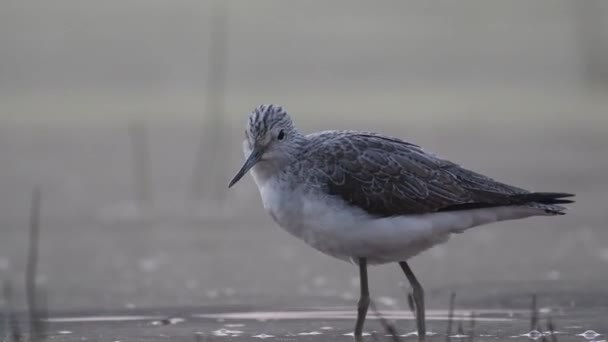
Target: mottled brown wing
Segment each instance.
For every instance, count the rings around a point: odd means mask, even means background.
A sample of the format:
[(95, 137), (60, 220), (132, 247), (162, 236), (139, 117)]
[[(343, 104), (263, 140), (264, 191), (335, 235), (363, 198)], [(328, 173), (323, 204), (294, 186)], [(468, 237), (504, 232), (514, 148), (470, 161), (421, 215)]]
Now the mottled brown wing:
[(528, 191), (501, 183), (425, 152), (418, 146), (396, 139), (370, 133), (343, 133), (327, 139), (310, 152), (309, 158), (312, 166), (326, 178), (326, 190), (329, 194), (337, 196), (373, 215), (383, 217), (399, 215), (409, 215), (443, 211), (516, 204), (518, 195), (527, 195)]

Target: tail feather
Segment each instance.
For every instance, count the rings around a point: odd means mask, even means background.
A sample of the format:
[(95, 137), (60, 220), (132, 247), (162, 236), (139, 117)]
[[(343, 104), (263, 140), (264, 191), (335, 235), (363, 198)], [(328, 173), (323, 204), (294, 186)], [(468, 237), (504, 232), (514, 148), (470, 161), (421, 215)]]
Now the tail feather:
[(565, 204), (574, 203), (574, 200), (564, 199), (565, 198), (572, 197), (576, 196), (574, 194), (564, 193), (540, 192), (535, 192), (533, 193), (521, 194), (515, 195), (516, 199), (528, 202), (534, 207), (544, 210), (547, 214), (552, 215), (565, 215), (567, 208), (559, 205), (560, 204)]
[(513, 195), (512, 198), (517, 201), (525, 202), (532, 202), (551, 205), (552, 204), (563, 204), (574, 203), (574, 200), (564, 199), (565, 198), (572, 197), (576, 196), (574, 194), (564, 193), (542, 192), (533, 192), (529, 193)]
[(563, 198), (574, 197), (574, 194), (565, 193), (543, 192), (531, 192), (529, 193), (522, 193), (503, 196), (494, 201), (488, 202), (476, 202), (464, 203), (453, 205), (443, 208), (437, 211), (453, 211), (474, 209), (507, 206), (521, 206), (543, 210), (550, 215), (564, 215), (567, 208), (559, 205), (564, 204), (574, 203), (574, 200)]

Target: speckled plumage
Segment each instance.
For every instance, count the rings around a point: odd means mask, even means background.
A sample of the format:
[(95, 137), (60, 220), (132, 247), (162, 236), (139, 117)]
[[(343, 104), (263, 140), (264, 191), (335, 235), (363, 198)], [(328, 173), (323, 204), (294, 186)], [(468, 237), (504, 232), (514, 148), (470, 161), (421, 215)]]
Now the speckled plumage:
[(256, 108), (250, 115), (245, 133), (244, 152), (248, 160), (230, 184), (237, 182), (250, 168), (266, 210), (280, 226), (318, 250), (344, 260), (366, 257), (370, 263), (382, 263), (407, 259), (436, 244), (445, 242), (451, 233), (459, 233), (471, 227), (503, 220), (517, 219), (531, 216), (564, 214), (565, 208), (558, 204), (573, 202), (563, 198), (573, 195), (562, 193), (538, 193), (501, 183), (429, 153), (416, 145), (377, 133), (335, 130), (303, 135), (295, 127), (291, 119), (281, 106), (263, 105)]
[(360, 338), (369, 302), (369, 292), (367, 280), (367, 265), (397, 262), (412, 286), (419, 342), (425, 341), (424, 292), (406, 260), (448, 239), (451, 235), (479, 225), (534, 216), (563, 214), (566, 209), (558, 204), (571, 203), (570, 194), (533, 192), (499, 182), (429, 153), (418, 146), (398, 139), (369, 132), (341, 131), (329, 131), (304, 135), (297, 130), (282, 107), (274, 105), (261, 105), (250, 114), (243, 144), (246, 161), (228, 185), (233, 185), (250, 170), (257, 186), (265, 209), (277, 224), (312, 247), (328, 255), (358, 264), (361, 283), (361, 292), (354, 334)]
[(475, 172), (465, 169), (454, 163), (426, 152), (418, 146), (398, 139), (369, 132), (343, 131), (329, 131), (307, 135), (308, 143), (303, 148), (297, 164), (288, 167), (285, 172), (292, 175), (298, 169), (303, 182), (319, 186), (330, 195), (338, 196), (350, 204), (363, 209), (370, 214), (381, 217), (430, 213), (434, 212), (511, 205), (527, 205), (546, 210), (548, 213), (561, 214), (565, 208), (553, 204), (572, 202), (558, 199), (570, 195), (559, 193), (535, 193), (499, 182)]

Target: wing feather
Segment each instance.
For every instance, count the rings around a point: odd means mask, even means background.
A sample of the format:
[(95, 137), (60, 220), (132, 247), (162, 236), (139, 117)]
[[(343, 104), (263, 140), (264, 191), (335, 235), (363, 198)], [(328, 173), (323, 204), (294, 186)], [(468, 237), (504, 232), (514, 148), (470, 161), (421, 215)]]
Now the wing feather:
[(423, 150), (418, 146), (401, 140), (372, 133), (361, 133), (344, 131), (325, 138), (310, 151), (306, 157), (308, 167), (318, 171), (323, 175), (325, 190), (333, 196), (338, 196), (350, 204), (357, 206), (371, 214), (384, 217), (388, 216), (420, 214), (454, 209), (495, 206), (516, 204), (516, 195), (530, 194), (529, 191), (498, 182), (490, 178), (463, 168), (456, 164), (437, 157)]

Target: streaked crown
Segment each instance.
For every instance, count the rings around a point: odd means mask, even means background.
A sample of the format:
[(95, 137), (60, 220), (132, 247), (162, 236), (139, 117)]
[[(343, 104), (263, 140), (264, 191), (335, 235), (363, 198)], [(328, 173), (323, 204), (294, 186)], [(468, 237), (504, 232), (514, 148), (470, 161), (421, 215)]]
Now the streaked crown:
[(246, 134), (247, 132), (248, 137), (253, 138), (253, 140), (257, 140), (266, 136), (270, 132), (276, 129), (283, 129), (289, 131), (295, 130), (291, 119), (285, 110), (280, 106), (272, 104), (263, 104), (254, 109), (250, 114)]

